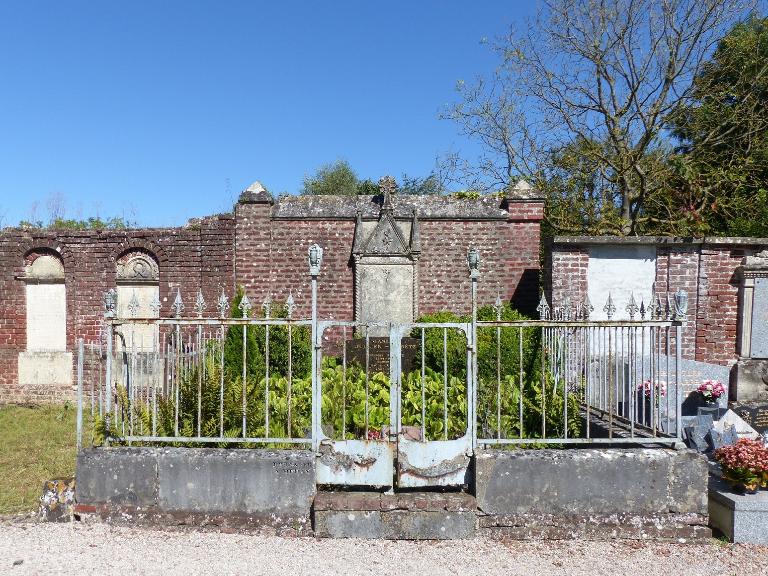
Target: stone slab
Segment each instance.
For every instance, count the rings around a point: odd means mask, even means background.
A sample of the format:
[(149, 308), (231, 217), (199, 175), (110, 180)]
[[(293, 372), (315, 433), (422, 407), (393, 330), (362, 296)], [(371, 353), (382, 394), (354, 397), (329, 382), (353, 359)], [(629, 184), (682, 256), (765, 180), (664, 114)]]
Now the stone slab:
[(383, 511), (379, 510), (359, 511), (351, 511), (315, 510), (313, 515), (315, 535), (319, 537), (346, 538), (418, 540), (435, 540), (471, 538), (475, 535), (477, 518), (474, 511), (443, 511), (401, 510)]
[(432, 540), (469, 538), (475, 534), (476, 522), (476, 502), (473, 496), (465, 493), (411, 492), (392, 494), (374, 492), (320, 491), (315, 498), (313, 509), (313, 526), (316, 535), (322, 537), (424, 540)]
[(707, 524), (707, 516), (699, 514), (664, 514), (644, 515), (622, 514), (580, 516), (575, 515), (525, 514), (521, 515), (484, 516), (479, 518), (479, 534), (493, 538), (522, 540), (561, 539), (590, 540), (602, 540), (625, 539), (631, 540), (692, 541), (705, 541), (713, 535)]
[(754, 279), (754, 290), (752, 307), (751, 338), (751, 347), (750, 354), (751, 358), (755, 358), (764, 359), (768, 358), (768, 278), (763, 277), (759, 277)]
[(473, 495), (460, 492), (409, 492), (393, 494), (376, 492), (354, 491), (320, 491), (314, 498), (314, 511), (328, 510), (343, 511), (382, 511), (405, 510), (436, 511), (476, 511), (476, 501)]
[(208, 448), (97, 448), (83, 451), (78, 455), (77, 470), (76, 503), (81, 510), (97, 513), (103, 517), (125, 517), (147, 522), (150, 518), (177, 523), (221, 523), (225, 517), (241, 518), (248, 524), (281, 526), (308, 523), (315, 490), (315, 457), (311, 452), (303, 450), (272, 451), (266, 450), (232, 450)]
[(315, 493), (315, 456), (309, 451), (284, 451), (178, 448), (161, 450), (158, 457), (158, 504), (162, 510), (183, 510), (198, 513), (216, 512), (250, 514), (258, 513), (274, 515), (276, 520), (282, 522), (285, 518), (304, 517), (308, 516)]
[(477, 452), (475, 485), (478, 509), (486, 514), (495, 515), (545, 514), (582, 516), (589, 515), (632, 514), (644, 516), (651, 514), (680, 513), (707, 514), (707, 458), (690, 450), (646, 449), (587, 449), (547, 450), (483, 450)]
[(768, 402), (755, 402), (751, 403), (736, 403), (732, 404), (732, 410), (753, 429), (759, 434), (768, 431)]
[(148, 507), (157, 505), (157, 454), (159, 449), (139, 448), (95, 448), (81, 451), (77, 456), (75, 498), (78, 503), (123, 505), (139, 507)]
[(721, 481), (715, 483), (709, 493), (709, 513), (711, 526), (718, 529), (732, 542), (768, 545), (768, 491), (760, 490), (757, 494), (749, 495), (741, 495), (733, 493), (725, 483)]
[(735, 366), (735, 386), (730, 396), (730, 399), (737, 402), (768, 402), (768, 360), (758, 359), (740, 359)]
[(71, 352), (55, 351), (28, 351), (18, 353), (18, 380), (20, 386), (73, 386), (73, 356)]

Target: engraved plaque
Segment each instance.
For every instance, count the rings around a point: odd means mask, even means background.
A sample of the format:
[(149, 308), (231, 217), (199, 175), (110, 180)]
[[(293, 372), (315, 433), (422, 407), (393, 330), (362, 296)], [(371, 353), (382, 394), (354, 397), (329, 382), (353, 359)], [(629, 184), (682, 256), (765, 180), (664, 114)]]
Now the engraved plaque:
[(756, 278), (754, 288), (752, 315), (751, 351), (750, 356), (753, 358), (768, 358), (768, 278)]
[[(368, 368), (370, 374), (381, 372), (388, 376), (390, 369), (389, 337), (369, 337), (368, 342)], [(420, 344), (420, 339), (406, 337), (401, 340), (401, 372), (409, 372), (418, 368), (417, 355)], [(365, 354), (366, 350), (366, 338), (356, 338), (347, 341), (347, 364), (355, 363), (359, 364), (365, 370), (366, 362)]]

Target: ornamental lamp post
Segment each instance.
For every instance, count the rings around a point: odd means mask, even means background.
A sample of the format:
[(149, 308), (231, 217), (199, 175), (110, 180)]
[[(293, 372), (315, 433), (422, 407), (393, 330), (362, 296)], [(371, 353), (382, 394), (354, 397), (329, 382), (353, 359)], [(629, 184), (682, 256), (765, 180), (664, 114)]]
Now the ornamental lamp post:
[(318, 244), (314, 244), (308, 249), (309, 259), (310, 274), (313, 278), (319, 275), (321, 264), (322, 264), (323, 250)]
[(472, 376), (468, 393), (469, 404), (468, 409), (468, 418), (473, 430), (471, 435), (473, 444), (473, 448), (476, 448), (477, 434), (477, 420), (476, 416), (477, 406), (477, 390), (476, 386), (477, 378), (477, 349), (476, 345), (477, 323), (477, 285), (479, 274), (480, 255), (478, 251), (475, 247), (469, 247), (467, 254), (467, 262), (470, 274), (471, 284), (472, 325), (470, 335), (468, 335), (469, 344), (471, 348), (471, 364)]
[(479, 272), (480, 256), (478, 251), (475, 247), (470, 247), (467, 254), (467, 261), (470, 273), (470, 278), (476, 280), (479, 276)]
[(314, 450), (318, 449), (322, 431), (321, 426), (321, 384), (318, 377), (319, 367), (319, 359), (318, 348), (320, 347), (319, 340), (317, 310), (317, 278), (320, 272), (323, 254), (323, 249), (316, 243), (310, 246), (308, 250), (309, 270), (311, 277), (311, 329), (312, 347), (311, 351), (312, 373), (312, 397), (313, 401), (312, 414), (312, 446)]
[(684, 320), (686, 316), (688, 308), (688, 295), (686, 291), (680, 289), (674, 294), (675, 312), (675, 320)]

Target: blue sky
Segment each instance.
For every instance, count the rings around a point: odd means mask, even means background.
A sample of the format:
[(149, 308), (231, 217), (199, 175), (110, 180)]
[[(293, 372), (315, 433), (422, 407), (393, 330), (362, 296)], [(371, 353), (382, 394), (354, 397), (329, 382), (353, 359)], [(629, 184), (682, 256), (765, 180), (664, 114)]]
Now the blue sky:
[(497, 60), (482, 40), (506, 33), (510, 24), (520, 25), (535, 8), (534, 1), (414, 1), (409, 2), (295, 1), (66, 1), (4, 0), (0, 5), (0, 212), (7, 226), (34, 215), (46, 220), (46, 199), (54, 194), (64, 198), (68, 217), (124, 215), (144, 225), (177, 225), (192, 217), (229, 210), (237, 193), (257, 178), (274, 193), (299, 191), (303, 177), (324, 163), (345, 157), (361, 176), (376, 179), (384, 174), (422, 176), (431, 172), (437, 156), (448, 150), (472, 151), (450, 122), (437, 119), (441, 107), (455, 99), (454, 83), (492, 70)]

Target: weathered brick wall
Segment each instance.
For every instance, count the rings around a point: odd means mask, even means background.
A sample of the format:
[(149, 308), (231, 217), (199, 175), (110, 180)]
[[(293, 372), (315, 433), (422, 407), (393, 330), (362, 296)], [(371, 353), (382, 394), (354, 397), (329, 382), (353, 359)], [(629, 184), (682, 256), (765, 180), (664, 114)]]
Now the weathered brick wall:
[[(540, 224), (543, 213), (543, 202), (511, 202), (506, 218), (434, 218), (420, 216), (421, 253), (418, 267), (419, 283), (418, 306), (420, 314), (443, 310), (467, 314), (471, 308), (471, 290), (466, 258), (468, 248), (473, 245), (481, 254), (481, 275), (478, 286), (478, 301), (480, 305), (493, 303), (499, 291), (502, 298), (524, 311), (533, 313), (538, 299)], [(237, 211), (237, 239), (236, 272), (237, 281), (245, 286), (255, 305), (260, 305), (269, 295), (274, 301), (283, 303), (291, 290), (297, 303), (296, 315), (306, 317), (310, 311), (310, 278), (308, 274), (308, 247), (315, 243), (323, 247), (324, 257), (318, 284), (318, 311), (320, 318), (354, 319), (354, 270), (352, 254), (355, 226), (354, 215), (336, 217), (286, 217), (270, 214), (269, 203), (239, 204)]]
[(564, 302), (566, 297), (570, 296), (577, 301), (581, 301), (587, 293), (587, 268), (589, 260), (588, 251), (582, 246), (565, 245), (567, 246), (553, 245), (550, 249), (548, 261), (549, 270), (547, 274), (549, 280), (548, 293), (548, 299), (549, 303)]
[[(17, 384), (17, 356), (26, 346), (24, 258), (34, 250), (55, 250), (64, 260), (67, 312), (67, 351), (76, 352), (77, 338), (99, 343), (103, 329), (103, 293), (116, 285), (116, 260), (128, 251), (142, 251), (155, 257), (159, 267), (159, 291), (163, 315), (168, 316), (178, 288), (185, 304), (184, 316), (191, 316), (197, 291), (201, 289), (211, 314), (222, 288), (230, 299), (237, 285), (244, 286), (258, 316), (266, 297), (281, 305), (292, 292), (296, 304), (295, 317), (309, 317), (311, 307), (310, 278), (308, 272), (308, 247), (316, 242), (325, 249), (318, 284), (319, 318), (354, 319), (355, 292), (352, 250), (355, 233), (355, 206), (363, 206), (368, 220), (378, 217), (378, 205), (371, 199), (349, 201), (332, 197), (276, 202), (256, 189), (246, 192), (232, 214), (205, 218), (181, 228), (141, 229), (118, 231), (81, 231), (8, 229), (0, 232), (0, 402), (54, 401), (73, 397), (73, 390), (51, 387), (35, 389)], [(533, 312), (538, 299), (539, 265), (539, 227), (543, 214), (543, 203), (537, 199), (514, 198), (502, 201), (491, 198), (478, 202), (436, 198), (424, 200), (404, 198), (400, 203), (401, 219), (417, 206), (428, 207), (419, 217), (422, 249), (418, 269), (419, 281), (418, 304), (420, 314), (446, 309), (465, 314), (470, 311), (470, 284), (466, 260), (467, 249), (472, 245), (479, 250), (482, 258), (478, 295), (480, 305), (493, 303), (498, 293), (523, 311)], [(86, 372), (99, 370), (97, 360), (86, 365)]]
[(141, 249), (155, 256), (159, 264), (159, 291), (164, 313), (167, 314), (179, 286), (187, 306), (184, 315), (190, 315), (198, 288), (212, 307), (222, 287), (231, 294), (234, 284), (234, 220), (230, 215), (204, 219), (185, 228), (145, 229), (118, 231), (87, 231), (6, 229), (0, 235), (0, 402), (22, 402), (49, 401), (72, 397), (72, 390), (18, 386), (17, 353), (26, 349), (25, 284), (23, 280), (25, 255), (37, 250), (53, 249), (61, 255), (64, 263), (67, 315), (67, 350), (75, 352), (77, 339), (82, 338), (87, 342), (97, 342), (102, 338), (104, 292), (115, 286), (116, 260), (123, 252), (133, 249)]
[[(656, 290), (662, 294), (682, 289), (688, 293), (689, 305), (683, 340), (683, 353), (686, 358), (724, 365), (732, 365), (737, 358), (738, 313), (740, 280), (736, 271), (743, 258), (766, 248), (766, 241), (759, 239), (706, 239), (694, 242), (671, 238), (649, 239), (638, 239), (637, 241), (650, 244), (656, 242)], [(566, 294), (584, 294), (587, 288), (588, 247), (595, 239), (563, 238), (553, 242), (551, 255), (550, 288), (558, 301), (562, 301)], [(610, 239), (602, 238), (601, 243), (610, 243)]]

